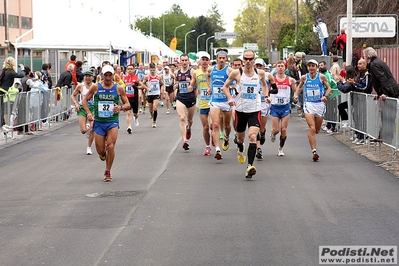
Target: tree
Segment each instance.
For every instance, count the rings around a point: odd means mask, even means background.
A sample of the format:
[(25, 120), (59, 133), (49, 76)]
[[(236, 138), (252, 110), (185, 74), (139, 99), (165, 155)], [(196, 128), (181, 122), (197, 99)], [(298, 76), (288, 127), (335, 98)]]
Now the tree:
[[(223, 14), (219, 13), (217, 3), (214, 1), (211, 8), (207, 13), (207, 17), (211, 24), (213, 28), (212, 33), (210, 36), (214, 35), (215, 32), (223, 32), (227, 29), (224, 28), (225, 23), (224, 23), (222, 18)], [(214, 43), (213, 47), (228, 47), (227, 40), (224, 39), (220, 40), (212, 39), (213, 43)]]

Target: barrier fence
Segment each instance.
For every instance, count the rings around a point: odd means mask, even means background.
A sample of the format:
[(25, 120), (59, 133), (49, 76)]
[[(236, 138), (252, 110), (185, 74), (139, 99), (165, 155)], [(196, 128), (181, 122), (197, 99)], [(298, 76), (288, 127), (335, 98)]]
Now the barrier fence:
[(326, 106), (326, 111), (325, 118), (326, 122), (334, 123), (340, 126), (342, 121), (339, 114), (338, 105), (346, 100), (348, 103), (348, 115), (349, 129), (362, 134), (366, 143), (374, 142), (375, 143), (380, 143), (389, 147), (392, 149), (392, 162), (394, 159), (399, 146), (399, 100), (395, 98), (390, 98), (388, 97), (384, 100), (380, 99), (375, 99), (375, 95), (355, 92), (351, 92), (348, 94), (344, 94), (332, 99), (328, 99)]
[(59, 88), (40, 90), (32, 90), (28, 92), (11, 92), (4, 95), (0, 95), (0, 117), (3, 119), (1, 123), (6, 125), (1, 127), (0, 131), (2, 131), (4, 140), (7, 142), (9, 138), (14, 138), (15, 129), (16, 129), (23, 134), (42, 129), (42, 122), (49, 122), (45, 125), (51, 128), (51, 123), (58, 122), (68, 119), (71, 114), (72, 108), (72, 104), (71, 95), (73, 91), (73, 88), (61, 87), (63, 88)]

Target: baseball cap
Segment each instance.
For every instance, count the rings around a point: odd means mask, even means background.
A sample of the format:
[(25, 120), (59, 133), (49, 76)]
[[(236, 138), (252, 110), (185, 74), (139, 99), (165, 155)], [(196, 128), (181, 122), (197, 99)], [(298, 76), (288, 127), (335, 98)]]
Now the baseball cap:
[(322, 20), (323, 19), (319, 18), (318, 17), (317, 22), (322, 22)]
[(208, 53), (204, 51), (201, 51), (196, 54), (197, 59), (202, 59), (200, 58), (205, 57), (209, 59), (210, 59), (210, 57), (209, 53)]
[(310, 59), (307, 63), (307, 64), (312, 63), (310, 64), (315, 64), (317, 67), (318, 63), (315, 59)]
[(260, 64), (261, 65), (265, 65), (264, 60), (261, 58), (259, 58), (255, 60), (255, 65)]
[(89, 70), (85, 72), (84, 75), (87, 75), (94, 76), (93, 72)]
[(111, 72), (109, 73), (114, 74), (114, 68), (110, 65), (105, 65), (102, 69), (102, 73), (104, 74), (108, 72)]

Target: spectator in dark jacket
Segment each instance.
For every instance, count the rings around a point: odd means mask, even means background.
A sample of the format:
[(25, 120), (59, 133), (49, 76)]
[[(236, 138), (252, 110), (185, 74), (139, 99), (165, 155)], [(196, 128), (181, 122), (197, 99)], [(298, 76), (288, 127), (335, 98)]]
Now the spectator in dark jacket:
[[(12, 87), (14, 83), (14, 78), (20, 78), (24, 77), (25, 74), (24, 67), (21, 63), (21, 66), (20, 64), (21, 72), (17, 73), (16, 70), (16, 66), (15, 59), (12, 57), (7, 57), (4, 62), (2, 70), (4, 73), (4, 77), (3, 75), (0, 91), (0, 95), (6, 94), (10, 87)], [(0, 120), (1, 126), (6, 124), (3, 116), (1, 116)], [(0, 98), (0, 108), (3, 108), (3, 98)]]
[(399, 85), (394, 78), (388, 66), (384, 61), (377, 57), (377, 53), (372, 47), (368, 47), (362, 51), (365, 59), (370, 63), (369, 68), (370, 73), (373, 87), (379, 97), (383, 100), (385, 100), (385, 97), (389, 97), (398, 98), (399, 94)]
[(57, 87), (61, 87), (59, 88), (66, 86), (69, 88), (71, 88), (72, 78), (72, 74), (74, 70), (75, 66), (74, 64), (69, 64), (67, 68), (67, 71), (65, 71), (62, 73), (61, 74), (57, 82), (56, 88)]
[(346, 35), (345, 30), (343, 27), (340, 31), (340, 33), (337, 37), (335, 41), (336, 45), (337, 45), (337, 49), (342, 51), (342, 56), (343, 62), (346, 62)]

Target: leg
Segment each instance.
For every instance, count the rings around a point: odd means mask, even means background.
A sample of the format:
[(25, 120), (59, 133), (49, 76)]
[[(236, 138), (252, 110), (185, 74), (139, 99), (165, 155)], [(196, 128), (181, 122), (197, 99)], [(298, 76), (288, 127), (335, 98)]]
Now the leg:
[(220, 109), (215, 107), (211, 107), (210, 110), (210, 116), (212, 124), (212, 138), (216, 147), (217, 150), (220, 150), (220, 119), (219, 121), (220, 113)]
[(179, 122), (179, 127), (182, 139), (184, 143), (187, 141), (186, 138), (186, 123), (185, 125), (186, 117), (186, 107), (183, 103), (178, 100), (176, 102), (176, 108), (180, 123)]
[(224, 120), (223, 111), (220, 110), (219, 117), (219, 123), (220, 139), (223, 139), (224, 137)]
[(209, 130), (210, 128), (209, 123), (208, 114), (200, 114), (200, 120), (202, 125), (203, 133), (203, 138), (205, 142), (206, 146), (210, 146), (210, 134)]

